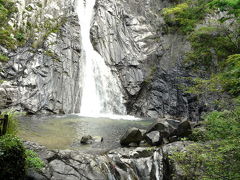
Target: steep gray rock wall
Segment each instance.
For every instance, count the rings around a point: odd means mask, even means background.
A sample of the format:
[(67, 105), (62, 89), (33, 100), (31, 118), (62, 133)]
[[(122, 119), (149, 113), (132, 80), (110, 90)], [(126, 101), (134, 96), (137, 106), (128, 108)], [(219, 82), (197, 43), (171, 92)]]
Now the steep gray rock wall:
[[(7, 52), (5, 48), (0, 48), (8, 54), (11, 60), (7, 63), (0, 63), (1, 71), (1, 78), (5, 80), (0, 86), (0, 90), (2, 98), (1, 109), (11, 107), (31, 113), (45, 112), (66, 113), (79, 112), (81, 91), (81, 59), (80, 28), (77, 16), (73, 10), (73, 5), (71, 1), (22, 1), (19, 5), (19, 13), (18, 17), (22, 24), (23, 28), (29, 28), (26, 24), (33, 24), (37, 25), (32, 35), (38, 39), (33, 39), (25, 45), (25, 47), (19, 48), (15, 51)], [(48, 29), (49, 32), (45, 32), (41, 27), (41, 23), (43, 24), (47, 21), (54, 21), (58, 18), (61, 19), (62, 24), (55, 30)], [(30, 47), (35, 45), (39, 45), (36, 47)], [(57, 28), (55, 26), (51, 27), (49, 28)], [(42, 3), (41, 7), (38, 3)], [(45, 36), (45, 39), (40, 39)]]
[[(167, 34), (165, 31), (165, 24), (159, 10), (170, 5), (168, 0), (97, 0), (95, 8), (95, 14), (91, 31), (91, 38), (95, 49), (101, 54), (108, 66), (110, 66), (116, 77), (121, 80), (122, 88), (128, 113), (133, 115), (154, 117), (165, 116), (169, 115), (177, 117), (188, 117), (196, 119), (199, 113), (194, 98), (191, 99), (179, 89), (179, 83), (185, 83), (181, 77), (187, 76), (184, 69), (181, 65), (182, 63), (183, 54), (189, 49), (189, 45), (182, 36), (175, 34)], [(43, 112), (66, 113), (79, 112), (81, 93), (81, 58), (80, 29), (74, 8), (74, 0), (60, 1), (53, 0), (49, 1), (20, 0), (18, 5), (19, 7), (19, 13), (10, 22), (22, 26), (31, 38), (24, 48), (18, 48), (17, 51), (9, 52), (1, 46), (0, 51), (9, 55), (11, 59), (7, 64), (0, 63), (1, 72), (0, 75), (6, 82), (0, 84), (1, 99), (0, 109), (11, 107), (32, 113)], [(45, 22), (54, 24), (50, 29), (45, 27)], [(37, 26), (37, 28), (33, 28), (30, 33), (28, 29)], [(58, 27), (60, 31), (56, 32), (54, 28)]]
[(146, 116), (155, 117), (169, 115), (180, 117), (190, 117), (189, 110), (188, 100), (178, 87), (182, 77), (186, 75), (181, 67), (183, 55), (189, 49), (189, 45), (182, 36), (175, 34), (166, 34), (164, 29), (165, 25), (160, 13), (161, 9), (170, 5), (169, 1), (161, 0), (116, 0), (98, 0), (94, 22), (92, 29), (92, 41), (96, 50), (103, 56), (108, 64), (116, 68), (116, 74), (121, 80), (124, 91), (128, 113), (141, 116)]

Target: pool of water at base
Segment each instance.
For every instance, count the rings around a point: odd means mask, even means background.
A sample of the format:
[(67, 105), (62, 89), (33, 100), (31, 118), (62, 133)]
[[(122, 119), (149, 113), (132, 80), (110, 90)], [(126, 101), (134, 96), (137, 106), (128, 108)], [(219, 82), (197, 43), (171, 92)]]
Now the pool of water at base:
[[(50, 116), (28, 116), (20, 117), (19, 120), (20, 129), (18, 135), (24, 140), (36, 142), (40, 144), (45, 146), (50, 149), (68, 149), (79, 150), (89, 152), (101, 152), (120, 147), (119, 141), (121, 136), (125, 133), (128, 128), (135, 127), (145, 129), (153, 122), (153, 120), (147, 119), (137, 119), (133, 118), (125, 119), (127, 118), (121, 119), (121, 117), (112, 119), (111, 118), (97, 117), (82, 117), (78, 115), (67, 115), (59, 116), (54, 115)], [(89, 135), (96, 137), (103, 137), (103, 141), (87, 145), (82, 145), (80, 142), (82, 136)]]

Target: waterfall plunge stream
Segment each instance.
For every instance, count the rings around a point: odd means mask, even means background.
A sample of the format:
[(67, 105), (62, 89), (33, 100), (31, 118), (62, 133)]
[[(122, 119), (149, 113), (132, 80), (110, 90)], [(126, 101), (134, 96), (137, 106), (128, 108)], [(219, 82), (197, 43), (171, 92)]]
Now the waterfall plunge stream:
[(83, 74), (82, 95), (80, 113), (81, 116), (88, 116), (92, 117), (105, 116), (111, 117), (115, 114), (121, 115), (125, 115), (125, 108), (123, 104), (123, 97), (122, 93), (120, 89), (120, 84), (116, 78), (113, 75), (110, 68), (105, 64), (104, 60), (99, 53), (95, 51), (91, 43), (90, 38), (90, 31), (93, 14), (94, 10), (95, 0), (78, 0), (77, 7), (77, 11), (81, 28), (82, 46), (83, 51), (82, 56), (82, 60), (84, 61), (82, 69), (83, 69)]

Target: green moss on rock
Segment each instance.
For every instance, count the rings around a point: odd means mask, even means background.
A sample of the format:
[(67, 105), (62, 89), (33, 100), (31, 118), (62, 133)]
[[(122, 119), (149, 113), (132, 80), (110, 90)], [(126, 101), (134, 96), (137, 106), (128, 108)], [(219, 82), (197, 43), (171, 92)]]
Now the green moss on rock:
[(0, 53), (0, 62), (7, 62), (9, 59), (10, 58)]

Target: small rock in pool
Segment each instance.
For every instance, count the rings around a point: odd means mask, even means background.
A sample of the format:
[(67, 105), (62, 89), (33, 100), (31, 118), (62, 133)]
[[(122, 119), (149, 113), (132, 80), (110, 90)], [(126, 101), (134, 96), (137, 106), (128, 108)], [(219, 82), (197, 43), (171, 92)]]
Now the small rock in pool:
[(82, 143), (80, 144), (89, 144), (93, 143), (93, 137), (89, 135), (85, 136), (82, 137), (80, 142)]
[(98, 136), (94, 136), (93, 139), (94, 142), (97, 143), (103, 142), (103, 137)]

